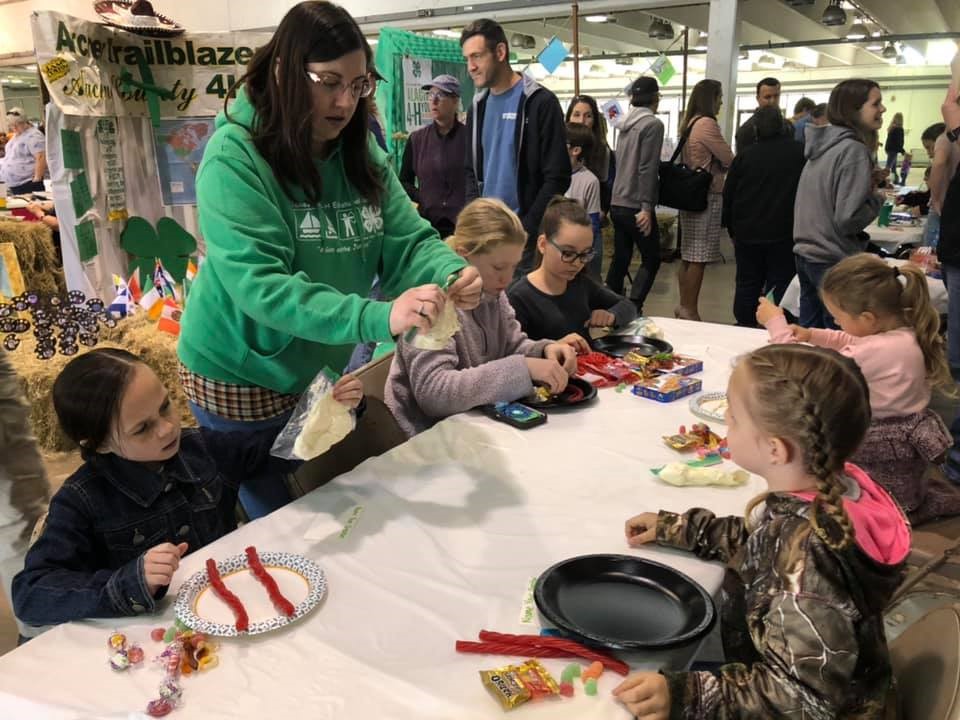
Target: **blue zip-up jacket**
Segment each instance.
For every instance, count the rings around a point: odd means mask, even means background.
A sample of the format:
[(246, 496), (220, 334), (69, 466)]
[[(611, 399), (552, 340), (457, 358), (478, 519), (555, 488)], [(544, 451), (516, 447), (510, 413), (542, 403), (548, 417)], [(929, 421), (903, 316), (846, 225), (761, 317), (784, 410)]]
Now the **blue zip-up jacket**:
[(183, 430), (179, 452), (157, 469), (110, 454), (97, 455), (75, 472), (52, 498), (44, 532), (27, 553), (24, 569), (13, 580), (13, 602), (16, 617), (29, 625), (47, 625), (94, 617), (131, 616), (154, 611), (158, 600), (167, 592), (164, 586), (153, 596), (146, 589), (143, 555), (149, 549), (164, 542), (189, 544), (188, 553), (197, 550), (236, 529), (235, 508), (240, 481), (268, 462), (283, 462), (269, 456), (271, 442), (251, 442), (245, 435), (191, 429)]

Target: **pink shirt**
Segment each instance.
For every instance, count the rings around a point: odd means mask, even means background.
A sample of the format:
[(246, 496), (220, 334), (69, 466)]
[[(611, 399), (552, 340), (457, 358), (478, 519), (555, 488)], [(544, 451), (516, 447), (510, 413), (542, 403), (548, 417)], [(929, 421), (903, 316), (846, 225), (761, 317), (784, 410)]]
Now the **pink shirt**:
[[(811, 329), (811, 344), (835, 350), (852, 359), (858, 364), (869, 386), (871, 410), (874, 418), (896, 417), (921, 412), (928, 406), (931, 396), (931, 389), (927, 380), (923, 354), (913, 330), (903, 327), (891, 331), (859, 337), (836, 330)], [(784, 317), (779, 314), (766, 325), (773, 343), (796, 343)]]
[(701, 116), (692, 126), (688, 140), (682, 151), (682, 160), (689, 168), (703, 168), (709, 170), (713, 176), (709, 192), (722, 193), (726, 173), (733, 160), (733, 152), (721, 133), (720, 128), (716, 120), (709, 117)]

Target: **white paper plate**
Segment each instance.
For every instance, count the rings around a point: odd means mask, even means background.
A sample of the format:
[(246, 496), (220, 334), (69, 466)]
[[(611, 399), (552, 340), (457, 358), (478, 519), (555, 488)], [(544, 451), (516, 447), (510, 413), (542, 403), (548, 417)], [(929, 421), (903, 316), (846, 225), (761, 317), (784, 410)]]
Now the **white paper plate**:
[(714, 392), (703, 393), (690, 400), (690, 409), (693, 414), (701, 418), (715, 422), (725, 423), (725, 413), (727, 405), (726, 393), (718, 391)]
[(225, 637), (260, 634), (281, 628), (303, 617), (318, 605), (326, 591), (326, 576), (317, 564), (301, 555), (283, 552), (259, 552), (260, 561), (276, 582), (281, 592), (295, 607), (294, 615), (288, 618), (275, 608), (266, 589), (249, 569), (246, 554), (241, 554), (216, 563), (225, 585), (242, 601), (249, 618), (249, 629), (243, 633), (236, 631), (234, 611), (213, 592), (206, 569), (198, 571), (181, 586), (174, 608), (176, 617), (193, 630), (214, 636)]

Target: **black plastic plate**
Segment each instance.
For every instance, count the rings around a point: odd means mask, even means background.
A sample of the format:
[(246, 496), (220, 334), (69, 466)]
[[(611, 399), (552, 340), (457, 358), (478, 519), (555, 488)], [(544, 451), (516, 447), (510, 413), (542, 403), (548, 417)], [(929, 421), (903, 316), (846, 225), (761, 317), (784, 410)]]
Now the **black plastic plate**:
[(609, 648), (627, 650), (656, 650), (682, 646), (698, 640), (711, 629), (717, 615), (713, 600), (703, 588), (689, 577), (665, 565), (634, 556), (604, 554), (577, 557), (558, 563), (543, 573), (536, 583), (534, 597), (538, 608), (545, 618), (563, 630)]
[(583, 378), (571, 377), (568, 382), (567, 389), (557, 395), (552, 396), (546, 401), (539, 400), (535, 395), (522, 399), (523, 404), (539, 409), (557, 409), (577, 407), (594, 399), (597, 395), (597, 388)]
[(661, 353), (671, 353), (673, 349), (672, 345), (662, 340), (635, 335), (618, 336), (614, 334), (592, 339), (593, 348), (597, 351), (620, 358), (631, 352), (636, 352), (646, 357), (652, 356)]

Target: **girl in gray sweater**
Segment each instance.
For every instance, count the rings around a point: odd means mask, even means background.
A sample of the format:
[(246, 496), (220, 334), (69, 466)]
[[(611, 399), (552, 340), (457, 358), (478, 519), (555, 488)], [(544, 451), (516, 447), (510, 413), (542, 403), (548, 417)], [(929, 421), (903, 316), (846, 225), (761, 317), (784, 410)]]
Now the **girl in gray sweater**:
[(428, 428), (443, 418), (484, 404), (516, 400), (532, 394), (535, 382), (557, 393), (566, 387), (569, 376), (576, 371), (576, 354), (571, 346), (549, 340), (531, 341), (520, 328), (505, 292), (521, 259), (527, 235), (518, 217), (501, 201), (491, 198), (479, 198), (467, 205), (458, 217), (455, 232), (446, 242), (480, 272), (483, 283), (483, 297), (478, 307), (470, 311), (456, 310), (461, 329), (442, 350), (422, 350), (402, 339), (398, 341), (385, 393), (386, 404), (403, 430), (411, 436)]

